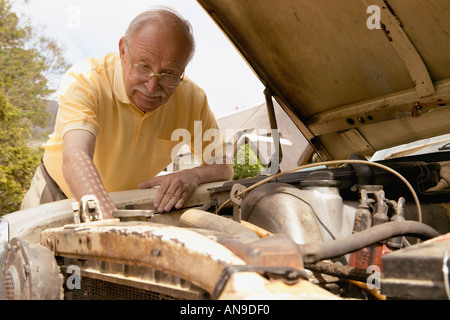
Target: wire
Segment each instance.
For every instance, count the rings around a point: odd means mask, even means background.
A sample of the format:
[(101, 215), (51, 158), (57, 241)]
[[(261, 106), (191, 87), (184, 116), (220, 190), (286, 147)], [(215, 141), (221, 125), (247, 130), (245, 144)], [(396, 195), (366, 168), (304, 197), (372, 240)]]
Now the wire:
[(387, 300), (387, 298), (385, 295), (381, 294), (379, 289), (375, 288), (369, 288), (367, 284), (359, 281), (351, 280), (347, 280), (350, 282), (367, 291), (379, 300)]
[[(375, 162), (371, 162), (362, 160), (331, 160), (333, 161), (328, 161), (310, 164), (305, 165), (289, 170), (279, 173), (264, 179), (250, 186), (243, 190), (236, 193), (236, 198), (237, 198), (267, 182), (274, 179), (286, 174), (304, 169), (320, 166), (334, 165), (341, 164), (352, 164), (352, 163), (369, 165), (381, 168), (395, 175), (407, 186), (411, 193), (414, 199), (417, 209), (418, 218), (418, 222), (422, 222), (422, 213), (419, 200), (417, 195), (415, 191), (409, 182), (400, 174), (396, 171), (384, 165)], [(214, 212), (217, 214), (232, 200), (228, 199)]]

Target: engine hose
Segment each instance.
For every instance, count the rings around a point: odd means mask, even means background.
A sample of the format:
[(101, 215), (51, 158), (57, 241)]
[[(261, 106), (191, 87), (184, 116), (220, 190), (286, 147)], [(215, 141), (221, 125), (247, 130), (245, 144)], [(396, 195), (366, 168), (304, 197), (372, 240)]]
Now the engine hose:
[[(358, 186), (359, 185), (374, 185), (375, 183), (375, 174), (372, 167), (366, 164), (358, 163), (354, 163), (356, 164), (351, 164), (355, 172), (357, 179)], [(350, 160), (362, 160), (368, 161), (361, 154), (357, 153), (352, 153), (349, 157)]]
[(206, 211), (195, 209), (190, 209), (181, 214), (180, 221), (191, 227), (199, 228), (223, 232), (230, 235), (238, 237), (244, 239), (258, 239), (260, 238), (256, 233), (245, 226), (233, 220), (228, 219), (224, 217), (216, 215)]
[(323, 260), (335, 258), (364, 248), (395, 236), (412, 236), (424, 239), (429, 239), (440, 235), (435, 229), (425, 224), (414, 221), (395, 221), (384, 223), (354, 234), (344, 239), (336, 240), (313, 245), (314, 244), (308, 244), (300, 245), (302, 252), (304, 252), (304, 261), (308, 263), (312, 263)]
[(325, 274), (332, 276), (349, 280), (359, 281), (362, 282), (366, 282), (368, 277), (371, 275), (366, 272), (368, 271), (345, 265), (343, 265), (329, 261), (321, 261), (314, 263), (305, 263), (304, 265), (305, 269), (307, 269), (313, 272)]

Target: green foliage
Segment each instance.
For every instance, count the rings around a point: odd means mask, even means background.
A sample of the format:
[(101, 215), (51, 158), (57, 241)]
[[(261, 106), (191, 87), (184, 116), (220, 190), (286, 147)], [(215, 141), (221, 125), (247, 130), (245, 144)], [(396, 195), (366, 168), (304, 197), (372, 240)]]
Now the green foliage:
[(0, 214), (4, 214), (10, 212), (18, 210), (23, 197), (28, 187), (41, 156), (41, 152), (30, 148), (27, 143), (24, 137), (29, 130), (29, 128), (20, 127), (20, 114), (17, 109), (8, 102), (3, 94), (0, 91), (0, 188)]
[(19, 209), (24, 194), (28, 188), (32, 177), (42, 155), (42, 149), (35, 150), (29, 146), (33, 126), (45, 126), (47, 120), (50, 115), (46, 111), (46, 100), (53, 91), (49, 86), (49, 75), (61, 73), (67, 69), (61, 50), (54, 40), (36, 34), (36, 30), (26, 20), (22, 21), (11, 9), (11, 3), (7, 0), (0, 0), (0, 141), (0, 214), (11, 212)]
[(237, 180), (239, 179), (243, 179), (257, 176), (264, 167), (259, 160), (256, 154), (253, 150), (248, 144), (245, 144), (240, 147), (235, 156), (233, 165), (234, 173), (233, 179)]
[(0, 0), (0, 66), (0, 84), (8, 101), (20, 110), (24, 125), (44, 125), (48, 114), (45, 110), (46, 104), (45, 98), (53, 92), (48, 85), (48, 79), (50, 75), (60, 73), (67, 69), (67, 64), (62, 55), (62, 51), (54, 40), (37, 34), (27, 21), (20, 21), (17, 15), (11, 11), (11, 6), (8, 0)]

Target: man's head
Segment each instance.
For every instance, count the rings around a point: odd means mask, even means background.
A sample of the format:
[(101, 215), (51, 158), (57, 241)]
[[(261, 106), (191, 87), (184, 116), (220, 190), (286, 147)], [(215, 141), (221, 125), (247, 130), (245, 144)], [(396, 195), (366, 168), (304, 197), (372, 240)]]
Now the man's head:
[(120, 39), (119, 46), (121, 61), (124, 73), (124, 81), (127, 95), (132, 103), (144, 112), (154, 110), (167, 101), (184, 75), (184, 71), (195, 50), (195, 44), (190, 23), (182, 18), (178, 13), (168, 8), (156, 8), (138, 15), (130, 24), (124, 37)]

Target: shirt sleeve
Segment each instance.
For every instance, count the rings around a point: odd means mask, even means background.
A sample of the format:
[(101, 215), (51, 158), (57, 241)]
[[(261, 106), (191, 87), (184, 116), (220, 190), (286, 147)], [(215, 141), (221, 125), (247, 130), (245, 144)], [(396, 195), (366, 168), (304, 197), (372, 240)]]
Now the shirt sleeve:
[(58, 100), (59, 108), (57, 120), (60, 126), (61, 134), (62, 138), (66, 132), (79, 129), (88, 131), (97, 136), (101, 130), (97, 120), (97, 116), (99, 100), (99, 91), (97, 82), (98, 74), (97, 70), (86, 62), (84, 62), (70, 68), (63, 78), (58, 93)]

